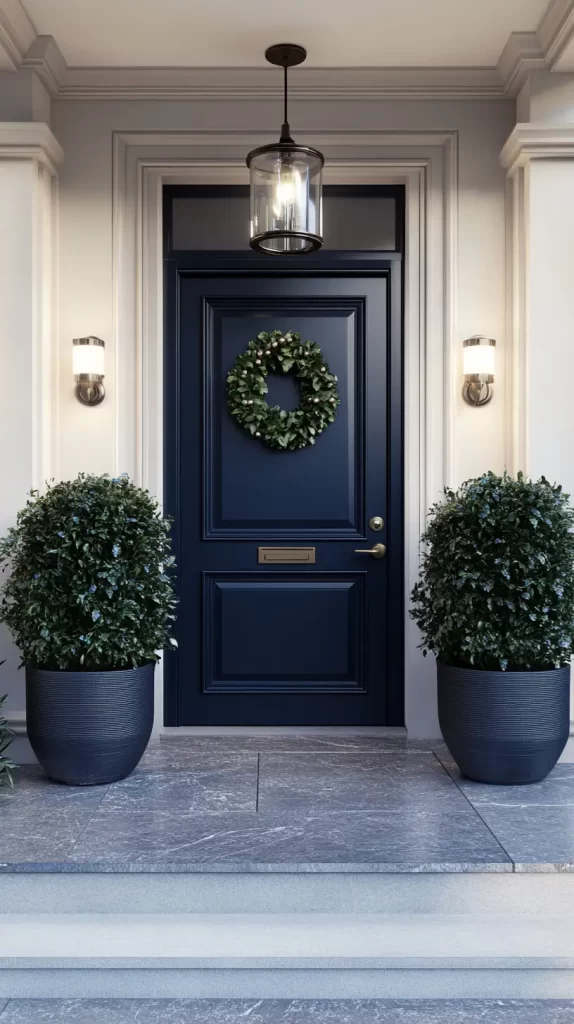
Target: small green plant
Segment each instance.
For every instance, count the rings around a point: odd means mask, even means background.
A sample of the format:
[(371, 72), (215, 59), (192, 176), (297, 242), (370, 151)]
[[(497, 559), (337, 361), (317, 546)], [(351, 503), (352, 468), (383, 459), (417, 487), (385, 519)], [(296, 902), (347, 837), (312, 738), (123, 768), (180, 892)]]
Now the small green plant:
[(430, 524), (423, 538), (425, 545), (419, 579), (413, 590), (411, 615), (421, 629), (423, 653), (433, 652), (441, 662), (455, 666), (491, 670), (533, 671), (560, 667), (569, 664), (574, 649), (574, 511), (561, 487), (549, 484), (543, 477), (535, 483), (520, 474), (515, 478), (489, 473), (463, 484), (457, 491), (446, 491), (445, 501), (432, 507)]
[(175, 603), (172, 581), (166, 570), (174, 563), (170, 552), (169, 525), (150, 494), (132, 484), (126, 476), (118, 478), (80, 474), (75, 480), (51, 485), (43, 496), (34, 491), (6, 538), (0, 542), (0, 564), (10, 572), (5, 583), (0, 608), (0, 619), (7, 623), (22, 654), (23, 663), (39, 668), (67, 670), (114, 670), (138, 666), (159, 659), (158, 650), (177, 646), (170, 633)]
[(6, 699), (6, 695), (0, 697), (0, 786), (6, 781), (12, 788), (13, 782), (12, 771), (16, 770), (16, 765), (8, 757), (4, 756), (8, 748), (12, 741), (12, 732), (8, 727), (6, 719), (2, 716), (2, 706)]

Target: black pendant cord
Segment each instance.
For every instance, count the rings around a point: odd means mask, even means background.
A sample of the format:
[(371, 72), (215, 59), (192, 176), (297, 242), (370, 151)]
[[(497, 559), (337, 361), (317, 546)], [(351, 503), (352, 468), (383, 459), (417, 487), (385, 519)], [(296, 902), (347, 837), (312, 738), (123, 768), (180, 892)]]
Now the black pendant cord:
[(280, 141), (292, 143), (290, 132), (290, 126), (288, 120), (288, 64), (283, 64), (284, 74), (284, 117), (281, 130)]

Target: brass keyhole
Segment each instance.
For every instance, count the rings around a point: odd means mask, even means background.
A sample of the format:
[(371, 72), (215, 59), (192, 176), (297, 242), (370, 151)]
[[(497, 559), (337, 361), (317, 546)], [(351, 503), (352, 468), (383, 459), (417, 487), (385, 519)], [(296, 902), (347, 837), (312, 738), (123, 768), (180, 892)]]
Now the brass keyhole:
[(379, 516), (373, 516), (369, 521), (369, 525), (370, 529), (377, 532), (382, 530), (384, 526), (384, 520)]

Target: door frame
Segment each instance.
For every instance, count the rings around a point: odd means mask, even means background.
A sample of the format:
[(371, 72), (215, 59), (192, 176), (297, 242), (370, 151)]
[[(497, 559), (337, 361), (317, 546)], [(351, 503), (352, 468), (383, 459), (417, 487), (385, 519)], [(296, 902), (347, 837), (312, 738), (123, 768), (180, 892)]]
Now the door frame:
[[(452, 479), (456, 349), (457, 188), (458, 170), (458, 137), (456, 132), (326, 132), (319, 130), (311, 135), (326, 156), (325, 183), (330, 184), (400, 184), (405, 186), (404, 332), (405, 596), (407, 603), (419, 566), (419, 542), (429, 507)], [(134, 481), (148, 488), (163, 502), (163, 184), (242, 184), (246, 183), (245, 153), (272, 140), (271, 133), (233, 132), (222, 134), (206, 132), (115, 132), (113, 138), (113, 209), (112, 232), (114, 311), (114, 404), (115, 472), (128, 472)], [(412, 737), (439, 736), (432, 660), (425, 661), (418, 648), (419, 636), (405, 608), (405, 723)], [(161, 664), (156, 673), (156, 732), (168, 731), (163, 725), (163, 681)]]
[[(332, 277), (342, 275), (347, 279), (384, 278), (388, 313), (385, 338), (387, 364), (386, 399), (387, 421), (385, 468), (386, 476), (386, 532), (387, 536), (386, 577), (386, 625), (388, 641), (385, 659), (385, 717), (387, 726), (402, 727), (404, 722), (404, 648), (395, 638), (404, 632), (404, 545), (403, 368), (402, 249), (382, 252), (340, 252), (327, 250), (312, 254), (295, 266), (292, 258), (279, 256), (273, 259), (250, 252), (241, 253), (216, 250), (196, 252), (170, 249), (168, 224), (172, 216), (172, 200), (182, 186), (169, 187), (164, 192), (165, 275), (164, 280), (165, 320), (164, 329), (168, 337), (165, 368), (171, 366), (171, 378), (179, 360), (178, 298), (184, 277), (189, 275), (199, 278), (224, 274), (227, 279), (252, 275), (275, 278), (279, 276)], [(181, 447), (180, 423), (177, 412), (178, 400), (172, 392), (172, 401), (165, 411), (164, 434), (166, 438), (164, 492), (166, 511), (174, 519), (173, 548), (177, 566), (180, 562), (178, 453)], [(179, 657), (178, 652), (168, 652), (164, 658), (164, 719), (170, 723), (165, 729), (178, 725), (181, 703)], [(396, 236), (402, 245), (404, 193), (395, 196), (397, 224)], [(168, 377), (165, 395), (170, 394)], [(266, 544), (279, 539), (267, 537)], [(400, 598), (395, 605), (392, 594)], [(369, 542), (366, 532), (362, 540)]]

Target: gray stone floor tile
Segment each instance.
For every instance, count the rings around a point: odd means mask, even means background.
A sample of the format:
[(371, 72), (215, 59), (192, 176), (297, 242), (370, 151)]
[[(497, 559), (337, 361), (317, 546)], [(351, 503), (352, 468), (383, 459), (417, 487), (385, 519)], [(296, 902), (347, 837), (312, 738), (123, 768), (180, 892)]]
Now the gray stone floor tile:
[(322, 809), (331, 813), (340, 810), (384, 810), (423, 809), (427, 811), (464, 808), (466, 801), (433, 754), (378, 753), (369, 751), (358, 753), (300, 754), (296, 757), (289, 754), (261, 753), (260, 758), (259, 787), (259, 809), (269, 811)]
[(539, 783), (517, 786), (496, 786), (479, 783), (464, 778), (456, 767), (451, 770), (451, 777), (469, 800), (478, 808), (486, 804), (510, 806), (532, 806), (536, 805), (557, 806), (574, 806), (574, 764), (558, 764), (546, 779)]
[(185, 769), (189, 761), (206, 752), (211, 754), (253, 752), (311, 753), (372, 751), (377, 752), (401, 752), (407, 754), (430, 753), (433, 743), (425, 741), (408, 741), (402, 736), (371, 736), (353, 733), (349, 735), (319, 735), (315, 734), (285, 735), (274, 735), (192, 736), (151, 741), (137, 770)]
[(14, 788), (4, 785), (0, 787), (0, 817), (8, 807), (22, 809), (34, 806), (87, 810), (96, 808), (108, 790), (109, 786), (70, 786), (53, 782), (38, 765), (27, 765), (19, 768), (14, 774)]
[(234, 1024), (247, 1019), (252, 1024), (571, 1024), (574, 1019), (574, 1001), (556, 1000), (419, 1000), (407, 1001), (385, 1000), (62, 1000), (29, 1000), (17, 999), (11, 1001), (0, 1016), (2, 1024), (115, 1024)]
[(1, 1017), (3, 1009), (7, 1004), (7, 1000), (5, 999), (0, 998), (0, 1017)]
[(574, 806), (514, 806), (490, 804), (481, 804), (479, 808), (480, 816), (496, 836), (516, 866), (517, 870), (564, 870), (574, 871)]
[(102, 803), (102, 808), (109, 812), (121, 812), (146, 809), (150, 812), (160, 811), (175, 815), (186, 810), (209, 811), (241, 810), (255, 810), (257, 797), (258, 753), (231, 754), (223, 751), (221, 754), (202, 753), (187, 758), (185, 769), (141, 770), (122, 781), (111, 786)]
[(80, 810), (75, 807), (48, 806), (44, 808), (36, 804), (21, 806), (15, 801), (7, 807), (4, 803), (0, 806), (0, 868), (9, 863), (50, 863), (64, 860), (90, 819), (91, 810)]
[(232, 811), (221, 814), (184, 813), (172, 816), (146, 811), (118, 814), (106, 812), (104, 805), (95, 813), (70, 854), (70, 862), (91, 870), (115, 869), (136, 870), (271, 870), (279, 864), (283, 870), (329, 870), (329, 865), (336, 865), (345, 870), (374, 870), (381, 867), (402, 871), (425, 870), (512, 870), (509, 859), (471, 806), (466, 801), (464, 810), (440, 813), (363, 811), (326, 814), (309, 811), (252, 814)]

